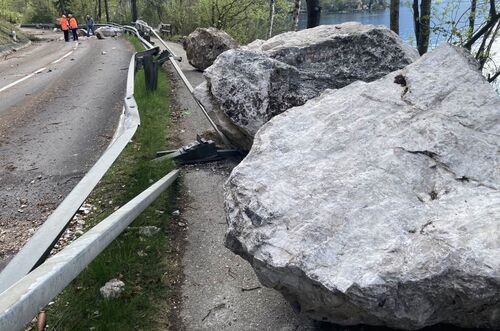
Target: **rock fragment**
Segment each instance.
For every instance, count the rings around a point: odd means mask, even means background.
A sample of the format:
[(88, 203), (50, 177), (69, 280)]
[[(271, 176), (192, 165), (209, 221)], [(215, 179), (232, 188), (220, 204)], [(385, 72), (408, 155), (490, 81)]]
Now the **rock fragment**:
[(123, 281), (117, 279), (113, 279), (109, 281), (104, 285), (104, 286), (100, 288), (100, 292), (103, 297), (107, 299), (118, 298), (124, 290), (125, 284)]

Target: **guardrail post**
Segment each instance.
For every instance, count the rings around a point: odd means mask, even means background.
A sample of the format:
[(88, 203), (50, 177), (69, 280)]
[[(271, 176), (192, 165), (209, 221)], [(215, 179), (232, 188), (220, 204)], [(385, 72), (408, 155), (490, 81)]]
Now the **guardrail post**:
[(152, 55), (148, 54), (143, 56), (143, 63), (145, 75), (145, 80), (146, 90), (151, 91), (153, 91), (157, 89), (158, 77), (158, 62), (154, 59)]

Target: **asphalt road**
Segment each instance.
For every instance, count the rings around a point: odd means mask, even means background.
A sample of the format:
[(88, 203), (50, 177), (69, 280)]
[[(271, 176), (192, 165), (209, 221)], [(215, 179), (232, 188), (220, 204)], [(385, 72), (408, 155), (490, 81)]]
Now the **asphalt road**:
[[(8, 260), (28, 239), (96, 161), (110, 142), (121, 114), (128, 66), (133, 49), (125, 40), (109, 38), (105, 40), (83, 38), (78, 45), (49, 38), (11, 56), (0, 62), (0, 271)], [(11, 85), (28, 75), (32, 75), (15, 85)]]

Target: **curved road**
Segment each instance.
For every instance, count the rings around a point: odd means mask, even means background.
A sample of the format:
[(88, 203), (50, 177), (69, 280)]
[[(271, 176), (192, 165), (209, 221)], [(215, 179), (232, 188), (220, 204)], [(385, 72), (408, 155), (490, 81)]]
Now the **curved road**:
[(90, 38), (77, 44), (58, 41), (43, 41), (15, 54), (8, 59), (0, 62), (0, 271), (4, 267), (9, 258), (19, 249), (97, 160), (109, 143), (121, 115), (128, 66), (133, 49), (125, 40), (111, 38), (100, 40)]

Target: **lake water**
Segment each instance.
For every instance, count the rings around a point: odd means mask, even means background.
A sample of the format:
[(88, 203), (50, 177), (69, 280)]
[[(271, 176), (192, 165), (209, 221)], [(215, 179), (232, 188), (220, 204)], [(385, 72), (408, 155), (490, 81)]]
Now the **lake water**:
[[(368, 12), (336, 13), (322, 13), (320, 24), (324, 25), (337, 24), (353, 21), (368, 24), (390, 26), (390, 9)], [(445, 15), (457, 18), (469, 8), (468, 1), (446, 0), (442, 0), (432, 6), (434, 21), (435, 24), (438, 17)], [(414, 44), (415, 38), (413, 20), (413, 13), (411, 7), (404, 3), (407, 1), (401, 1), (400, 14), (400, 36), (405, 41)], [(431, 37), (431, 46), (434, 46), (441, 42), (447, 41), (441, 35), (433, 34)], [(299, 28), (302, 29), (306, 28), (307, 18), (306, 14), (302, 12), (299, 23)], [(468, 18), (464, 16), (461, 21), (462, 25), (467, 23)]]
[[(330, 13), (326, 14), (322, 13), (320, 24), (324, 25), (337, 24), (353, 21), (366, 24), (390, 26), (390, 11), (388, 9), (380, 11), (344, 13)], [(430, 25), (449, 20), (452, 16), (459, 22), (458, 27), (468, 26), (468, 19), (467, 15), (462, 15), (469, 9), (470, 1), (462, 0), (443, 0), (434, 2), (432, 10), (433, 21)], [(413, 20), (413, 11), (409, 5), (401, 4), (400, 11), (400, 37), (406, 42), (415, 46), (415, 40)], [(448, 40), (440, 34), (432, 33), (430, 40), (430, 47), (433, 48), (439, 44)], [(500, 64), (500, 40), (496, 40), (492, 49), (492, 55), (494, 62)], [(299, 25), (299, 29), (306, 29), (307, 15), (303, 12), (300, 17)], [(485, 14), (479, 13), (475, 23), (477, 24), (484, 20), (480, 17)], [(500, 95), (500, 79), (497, 79), (495, 86)], [(493, 72), (497, 70), (493, 66), (489, 68), (484, 68), (489, 72)], [(443, 26), (447, 29), (450, 27)], [(400, 1), (403, 3), (407, 1)]]

